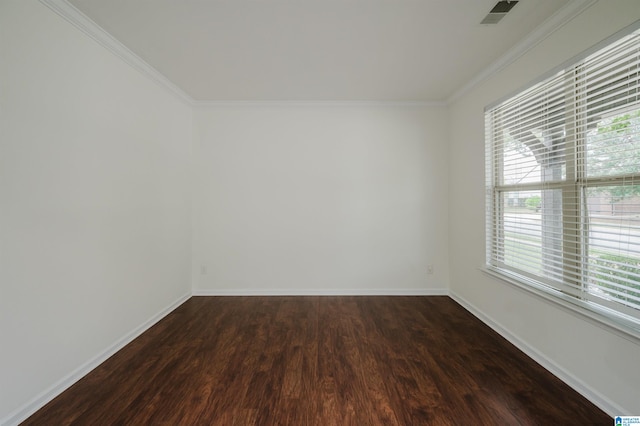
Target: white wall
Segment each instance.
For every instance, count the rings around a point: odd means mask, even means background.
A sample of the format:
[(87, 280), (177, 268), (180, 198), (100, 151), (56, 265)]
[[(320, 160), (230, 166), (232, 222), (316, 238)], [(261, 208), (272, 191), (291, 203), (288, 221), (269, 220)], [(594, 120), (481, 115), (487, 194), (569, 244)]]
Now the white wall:
[(450, 176), (450, 215), (451, 289), (453, 294), (473, 307), (507, 335), (579, 389), (611, 414), (638, 414), (640, 410), (640, 347), (637, 340), (628, 339), (543, 300), (484, 274), (477, 269), (484, 264), (485, 255), (484, 228), (484, 147), (483, 108), (488, 104), (522, 87), (539, 76), (640, 18), (640, 5), (637, 0), (602, 0), (557, 31), (514, 63), (491, 78), (451, 106), (450, 111), (451, 163)]
[(129, 66), (37, 1), (12, 0), (0, 2), (0, 393), (0, 421), (17, 421), (31, 406), (84, 365), (162, 311), (190, 293), (190, 156), (192, 109)]
[[(300, 104), (204, 107), (196, 111), (198, 174), (196, 186), (196, 210), (193, 287), (196, 294), (361, 294), (384, 293), (420, 294), (445, 292), (448, 284), (447, 199), (447, 143), (446, 108), (440, 107)], [(428, 264), (433, 265), (433, 274), (426, 273)]]
[[(639, 344), (479, 272), (484, 261), (483, 106), (512, 91), (640, 17), (637, 0), (603, 0), (447, 109), (439, 107), (306, 104), (220, 106), (193, 111), (36, 1), (12, 0), (0, 2), (0, 319), (0, 419), (16, 420), (85, 366), (191, 292), (206, 294), (439, 293), (447, 290), (451, 273), (451, 290), (456, 297), (611, 412), (638, 414)], [(196, 164), (191, 164), (190, 142), (195, 141)], [(192, 165), (197, 171), (193, 186), (190, 182)]]

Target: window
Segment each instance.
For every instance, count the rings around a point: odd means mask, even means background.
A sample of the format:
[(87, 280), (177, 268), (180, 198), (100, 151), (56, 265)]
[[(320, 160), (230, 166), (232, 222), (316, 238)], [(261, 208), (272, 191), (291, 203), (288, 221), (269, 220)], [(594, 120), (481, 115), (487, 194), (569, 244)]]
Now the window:
[(562, 69), (541, 82), (485, 111), (487, 157), (487, 268), (493, 272), (606, 318), (640, 332), (640, 30), (636, 30)]

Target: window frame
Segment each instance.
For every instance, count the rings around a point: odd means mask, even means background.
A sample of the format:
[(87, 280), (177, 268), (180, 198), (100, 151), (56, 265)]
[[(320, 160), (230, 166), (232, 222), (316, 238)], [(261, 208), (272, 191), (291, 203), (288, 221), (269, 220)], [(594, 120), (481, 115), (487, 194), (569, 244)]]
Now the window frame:
[[(583, 59), (640, 29), (639, 20), (577, 56), (572, 58), (521, 89), (485, 107), (485, 143), (487, 166), (486, 175), (486, 261), (482, 270), (491, 275), (566, 308), (630, 336), (640, 340), (640, 314), (632, 307), (622, 308), (614, 302), (597, 303), (565, 293), (562, 289), (568, 281), (586, 289), (584, 255), (588, 249), (583, 224), (577, 224), (576, 218), (584, 219), (583, 205), (586, 201), (586, 191), (590, 188), (621, 185), (630, 179), (640, 183), (640, 172), (613, 176), (587, 177), (585, 160), (587, 125), (587, 119), (575, 119), (582, 116), (586, 117), (586, 112), (580, 107), (588, 100), (587, 86), (577, 79)], [(496, 143), (490, 135), (495, 135), (495, 123), (501, 121), (488, 114), (496, 107), (554, 76), (560, 76), (572, 93), (565, 93), (564, 117), (566, 122), (570, 120), (580, 123), (568, 128), (575, 129), (565, 135), (564, 145), (566, 165), (564, 178), (560, 180), (504, 184), (501, 176), (503, 169), (504, 155), (499, 152), (505, 143)], [(563, 279), (561, 284), (545, 282), (545, 278), (499, 262), (498, 244), (505, 243), (503, 194), (514, 191), (539, 191), (555, 189), (563, 191), (563, 200), (580, 200), (576, 202), (562, 202), (562, 271)], [(579, 273), (568, 272), (573, 266)]]

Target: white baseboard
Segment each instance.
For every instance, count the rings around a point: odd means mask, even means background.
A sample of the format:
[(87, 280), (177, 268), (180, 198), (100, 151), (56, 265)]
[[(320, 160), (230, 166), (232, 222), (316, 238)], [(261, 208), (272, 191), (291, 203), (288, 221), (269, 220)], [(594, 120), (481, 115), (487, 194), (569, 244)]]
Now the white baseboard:
[[(361, 289), (329, 290), (274, 290), (207, 290), (193, 290), (193, 296), (373, 296), (377, 295), (400, 296), (443, 296), (447, 295), (531, 358), (608, 414), (612, 416), (625, 412), (624, 409), (587, 385), (581, 380), (563, 368), (515, 335), (462, 297), (447, 289), (423, 289), (365, 290)], [(7, 426), (17, 425), (30, 416), (114, 354), (155, 324), (191, 297), (191, 294), (185, 294), (141, 325), (120, 339), (104, 351), (88, 361), (30, 401), (0, 421), (0, 425)]]
[(258, 289), (254, 290), (229, 290), (207, 289), (193, 289), (193, 296), (448, 296), (449, 290), (445, 288), (436, 288), (434, 289), (345, 289), (335, 290), (319, 289), (301, 290), (297, 289), (279, 290)]
[(191, 297), (190, 293), (182, 296), (168, 306), (163, 309), (145, 322), (121, 338), (101, 353), (92, 358), (44, 391), (23, 406), (19, 408), (0, 421), (0, 425), (5, 426), (13, 426), (19, 424), (71, 386), (99, 365), (151, 327)]
[(539, 364), (554, 375), (602, 410), (609, 415), (613, 417), (626, 411), (620, 406), (586, 384), (581, 380), (527, 343), (509, 331), (500, 324), (463, 298), (450, 290), (449, 296), (467, 310)]

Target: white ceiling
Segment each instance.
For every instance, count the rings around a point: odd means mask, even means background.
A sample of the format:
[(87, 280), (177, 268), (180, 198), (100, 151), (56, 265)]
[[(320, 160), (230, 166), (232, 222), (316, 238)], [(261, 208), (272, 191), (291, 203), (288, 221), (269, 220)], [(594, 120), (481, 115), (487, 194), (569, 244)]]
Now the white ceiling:
[(78, 9), (194, 99), (204, 101), (432, 101), (444, 100), (486, 68), (571, 0), (521, 0), (499, 24), (491, 26), (479, 24), (497, 0), (68, 0)]

